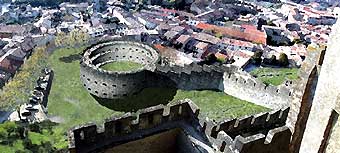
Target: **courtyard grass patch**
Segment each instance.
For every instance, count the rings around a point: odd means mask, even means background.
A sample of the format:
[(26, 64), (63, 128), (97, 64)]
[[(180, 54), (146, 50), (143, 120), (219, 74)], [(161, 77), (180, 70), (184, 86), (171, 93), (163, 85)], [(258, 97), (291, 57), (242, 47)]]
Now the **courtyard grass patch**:
[(280, 85), (286, 80), (296, 80), (298, 77), (298, 68), (258, 68), (250, 72), (250, 74), (258, 78), (264, 83), (268, 85), (270, 84), (276, 86)]
[(257, 114), (263, 112), (270, 111), (270, 109), (260, 106), (248, 102), (234, 97), (226, 94), (222, 92), (211, 91), (207, 90), (199, 91), (190, 91), (178, 90), (172, 102), (183, 99), (188, 98), (195, 102), (196, 106), (197, 104), (201, 110), (200, 113), (201, 117), (208, 117), (217, 121), (220, 121), (224, 119), (236, 118), (249, 115)]
[(109, 63), (106, 64), (101, 66), (100, 68), (110, 71), (130, 71), (137, 70), (143, 67), (143, 65), (142, 64), (130, 61), (118, 61)]
[(65, 62), (59, 59), (63, 57), (67, 57), (82, 52), (85, 47), (75, 48), (64, 48), (56, 50), (53, 53), (48, 59), (49, 65), (54, 72), (54, 78), (52, 86), (49, 97), (48, 107), (49, 115), (58, 117), (62, 120), (60, 126), (65, 130), (82, 123), (102, 121), (105, 118), (107, 118), (115, 114), (118, 115), (123, 113), (121, 112), (116, 112), (109, 109), (105, 107), (100, 105), (88, 92), (83, 86), (80, 80), (80, 67), (79, 60), (74, 60), (71, 62)]

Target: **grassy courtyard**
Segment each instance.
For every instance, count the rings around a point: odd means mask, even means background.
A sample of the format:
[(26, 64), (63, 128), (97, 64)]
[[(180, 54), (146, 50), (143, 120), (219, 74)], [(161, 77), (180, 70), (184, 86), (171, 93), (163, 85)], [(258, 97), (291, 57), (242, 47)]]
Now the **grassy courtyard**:
[(106, 64), (101, 66), (100, 68), (110, 71), (128, 71), (137, 70), (143, 67), (141, 64), (135, 62), (129, 61), (116, 61), (118, 62), (114, 62), (108, 63)]
[(172, 102), (182, 99), (188, 98), (192, 100), (199, 106), (201, 110), (200, 115), (206, 116), (217, 121), (220, 121), (227, 118), (235, 118), (258, 113), (262, 112), (269, 111), (270, 109), (247, 102), (226, 94), (222, 92), (218, 92), (206, 90), (200, 91), (188, 91), (178, 90)]
[[(74, 57), (78, 57), (79, 53), (86, 47), (74, 48), (70, 47), (56, 50), (48, 58), (47, 65), (54, 70), (54, 78), (48, 104), (48, 114), (52, 119), (54, 121), (60, 123), (48, 131), (32, 132), (28, 133), (28, 139), (32, 144), (37, 146), (41, 144), (47, 145), (51, 144), (55, 148), (59, 149), (63, 148), (67, 148), (66, 133), (70, 128), (83, 123), (94, 122), (98, 124), (105, 118), (111, 117), (113, 115), (119, 115), (123, 114), (128, 110), (132, 110), (134, 111), (144, 107), (159, 104), (157, 97), (158, 98), (163, 98), (162, 104), (174, 103), (178, 100), (186, 98), (192, 99), (201, 109), (201, 115), (214, 119), (218, 121), (224, 118), (233, 118), (268, 111), (269, 109), (246, 102), (220, 92), (210, 91), (188, 91), (169, 89), (147, 89), (142, 92), (148, 92), (148, 94), (141, 94), (143, 98), (137, 100), (146, 101), (146, 103), (141, 103), (138, 101), (134, 101), (127, 103), (121, 103), (117, 102), (118, 106), (114, 109), (103, 106), (83, 88), (80, 79), (80, 71), (79, 58), (72, 58)], [(15, 150), (22, 148), (21, 138), (17, 140), (12, 140), (17, 144), (0, 146), (0, 149)], [(167, 96), (167, 98), (162, 97)]]
[(296, 80), (298, 77), (298, 68), (258, 68), (254, 70), (249, 73), (254, 76), (255, 76), (261, 80), (266, 84), (270, 84), (276, 86), (280, 85), (281, 84), (286, 80)]
[[(49, 66), (54, 70), (55, 75), (49, 99), (48, 105), (49, 115), (57, 117), (61, 122), (61, 127), (66, 129), (79, 124), (92, 121), (96, 122), (100, 121), (104, 118), (111, 117), (109, 116), (123, 114), (125, 109), (118, 110), (114, 111), (99, 104), (83, 87), (80, 81), (80, 72), (79, 61), (75, 60), (71, 62), (66, 62), (60, 61), (60, 58), (73, 55), (81, 52), (83, 48), (63, 48), (55, 51), (49, 58)], [(175, 101), (186, 98), (190, 98), (202, 109), (202, 113), (209, 117), (217, 120), (223, 118), (233, 118), (256, 113), (268, 110), (268, 109), (243, 101), (231, 96), (229, 96), (221, 92), (209, 91), (187, 91), (177, 90), (172, 101)], [(167, 90), (155, 89), (151, 94), (141, 95), (146, 98), (151, 97), (155, 97), (166, 94)], [(123, 107), (135, 107), (130, 105), (120, 106)], [(147, 99), (143, 101), (153, 101), (148, 99)], [(131, 105), (137, 105), (139, 104), (133, 103)], [(153, 103), (149, 105), (154, 105), (157, 103)]]

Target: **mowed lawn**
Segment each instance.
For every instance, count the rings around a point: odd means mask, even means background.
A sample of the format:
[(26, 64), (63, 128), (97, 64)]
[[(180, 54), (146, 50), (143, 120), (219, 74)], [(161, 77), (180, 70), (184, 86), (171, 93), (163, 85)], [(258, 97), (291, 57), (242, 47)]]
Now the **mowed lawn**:
[[(80, 69), (79, 60), (75, 59), (69, 61), (59, 60), (67, 57), (73, 57), (81, 52), (85, 47), (80, 48), (66, 48), (55, 50), (53, 54), (49, 56), (48, 64), (54, 71), (55, 74), (49, 98), (48, 107), (48, 115), (52, 117), (55, 120), (60, 122), (57, 128), (66, 131), (71, 127), (89, 122), (101, 123), (105, 118), (109, 118), (113, 115), (120, 115), (126, 113), (122, 111), (115, 111), (107, 108), (99, 104), (87, 91), (82, 85), (80, 78)], [(224, 118), (232, 118), (255, 114), (269, 110), (269, 109), (246, 102), (220, 92), (210, 91), (189, 91), (177, 90), (174, 96), (174, 99), (169, 103), (173, 103), (178, 100), (188, 98), (193, 100), (201, 109), (202, 115), (216, 120), (220, 120)], [(153, 95), (163, 95), (162, 90), (153, 90), (159, 93), (153, 93)]]
[(50, 116), (54, 116), (62, 122), (61, 126), (66, 129), (79, 124), (92, 121), (94, 122), (103, 120), (103, 118), (107, 118), (114, 114), (123, 114), (120, 112), (115, 112), (100, 105), (96, 101), (87, 91), (82, 85), (80, 79), (80, 69), (79, 60), (75, 60), (66, 62), (59, 60), (63, 57), (67, 57), (76, 54), (80, 53), (85, 48), (65, 48), (61, 49), (55, 50), (48, 60), (49, 66), (53, 69), (55, 73), (51, 91), (50, 92), (48, 104), (48, 113)]
[(296, 80), (298, 77), (298, 68), (258, 68), (250, 72), (250, 74), (258, 78), (264, 82), (266, 84), (270, 84), (276, 86), (280, 85), (286, 80)]
[(137, 70), (143, 67), (144, 66), (140, 64), (135, 62), (129, 61), (118, 61), (116, 62), (107, 63), (107, 64), (101, 66), (100, 68), (110, 71), (130, 71)]
[(201, 117), (208, 117), (217, 121), (222, 121), (220, 120), (227, 119), (236, 118), (249, 115), (257, 114), (263, 112), (270, 111), (270, 109), (241, 100), (232, 96), (226, 94), (222, 92), (211, 91), (207, 90), (199, 91), (188, 91), (178, 90), (173, 100), (176, 101), (182, 99), (188, 98), (195, 102), (195, 104), (199, 106), (201, 110), (200, 113)]

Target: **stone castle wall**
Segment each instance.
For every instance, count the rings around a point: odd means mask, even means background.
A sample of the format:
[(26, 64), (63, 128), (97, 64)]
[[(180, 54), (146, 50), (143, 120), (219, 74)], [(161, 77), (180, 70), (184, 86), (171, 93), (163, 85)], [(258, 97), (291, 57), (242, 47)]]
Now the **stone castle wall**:
[(220, 66), (214, 65), (200, 65), (192, 63), (183, 67), (179, 66), (157, 65), (156, 72), (162, 75), (166, 76), (170, 79), (175, 82), (177, 88), (187, 90), (200, 90), (204, 89), (217, 90), (224, 92), (229, 95), (269, 108), (276, 110), (283, 108), (288, 107), (290, 102), (292, 98), (292, 90), (287, 86), (278, 86), (266, 85), (262, 82), (243, 71), (239, 71), (237, 67), (224, 65)]
[(299, 152), (304, 153), (325, 152), (333, 150), (339, 151), (339, 147), (334, 145), (328, 146), (329, 142), (339, 142), (340, 136), (338, 135), (332, 135), (332, 131), (333, 127), (336, 123), (337, 119), (334, 118), (339, 114), (336, 109), (340, 102), (339, 101), (340, 81), (338, 81), (340, 68), (339, 53), (340, 29), (340, 20), (332, 28), (332, 32), (329, 39), (328, 44), (322, 65), (318, 81), (313, 98), (309, 116), (306, 125), (306, 129), (304, 133)]
[[(87, 49), (85, 53), (84, 52), (84, 57), (81, 63), (81, 79), (83, 83), (85, 88), (92, 94), (99, 97), (104, 98), (120, 98), (130, 96), (136, 94), (144, 88), (147, 84), (147, 74), (146, 76), (148, 70), (153, 70), (155, 66), (154, 65), (158, 60), (158, 54), (150, 47), (141, 43), (120, 41), (115, 41), (113, 42), (108, 42), (104, 43), (96, 44)], [(144, 66), (139, 69), (126, 72), (116, 72), (105, 70), (100, 68), (100, 66), (115, 61), (131, 61), (142, 64)]]
[[(171, 126), (174, 126), (176, 121), (180, 121), (191, 122), (191, 120), (197, 117), (199, 110), (197, 106), (190, 103), (185, 102), (170, 106), (166, 107), (162, 105), (152, 107), (141, 110), (137, 115), (133, 115), (128, 113), (120, 117), (112, 118), (107, 120), (101, 128), (98, 127), (94, 124), (89, 124), (76, 127), (69, 132), (69, 138), (70, 142), (69, 146), (70, 152), (78, 152), (94, 150), (101, 147), (105, 147), (105, 145), (109, 145), (113, 143), (118, 145), (129, 140), (133, 140), (145, 136), (162, 131), (165, 129), (171, 129)], [(173, 123), (168, 126), (155, 128), (159, 126), (166, 123)]]
[(228, 94), (246, 101), (269, 108), (274, 109), (274, 110), (283, 108), (288, 106), (292, 98), (292, 91), (289, 87), (285, 86), (278, 86), (266, 85), (262, 82), (244, 72), (238, 73), (224, 73), (223, 80), (223, 91)]
[(160, 74), (161, 75), (166, 76), (170, 79), (176, 84), (176, 88), (186, 90), (204, 90), (202, 89), (218, 90), (221, 88), (221, 84), (223, 77), (223, 73), (227, 73), (225, 72), (231, 73), (235, 72), (237, 68), (233, 66), (228, 66), (224, 65), (220, 66), (212, 65), (199, 65), (195, 63), (193, 63), (189, 65), (185, 65), (184, 67), (180, 66), (158, 65), (157, 66), (156, 73)]
[[(287, 152), (291, 134), (288, 128), (281, 125), (284, 123), (288, 113), (287, 109), (264, 114), (254, 117), (250, 117), (223, 122), (217, 124), (208, 120), (198, 120), (199, 109), (194, 103), (189, 100), (185, 100), (170, 106), (165, 106), (159, 105), (141, 110), (137, 115), (126, 114), (120, 117), (110, 119), (105, 122), (103, 128), (99, 128), (93, 124), (89, 124), (73, 128), (69, 133), (69, 138), (70, 142), (69, 146), (70, 152), (92, 151), (107, 146), (113, 147), (112, 144), (117, 145), (133, 140), (142, 138), (149, 135), (168, 129), (175, 128), (176, 125), (188, 133), (195, 131), (204, 136), (200, 138), (195, 136), (201, 142), (190, 142), (208, 151), (230, 153), (235, 152), (249, 153), (255, 151), (252, 149), (257, 148), (258, 153), (271, 152), (276, 152), (280, 153)], [(183, 125), (190, 125), (192, 129), (188, 131), (189, 127)], [(233, 133), (237, 135), (229, 134)], [(252, 132), (247, 132), (249, 130)]]
[[(158, 59), (158, 53), (152, 48), (140, 43), (127, 41), (113, 41), (105, 43), (98, 43), (86, 49), (81, 65), (81, 78), (86, 89), (93, 95), (103, 98), (122, 98), (139, 93), (142, 89), (150, 87), (169, 87), (186, 90), (218, 90), (224, 92), (229, 95), (266, 107), (273, 109), (279, 109), (288, 106), (291, 99), (291, 95), (292, 91), (286, 86), (277, 87), (265, 84), (255, 78), (233, 66), (221, 65), (200, 65), (193, 63), (189, 65), (181, 66), (176, 66), (162, 65), (157, 63)], [(146, 66), (140, 70), (125, 72), (116, 72), (108, 71), (98, 68), (102, 65), (107, 63), (122, 60), (128, 60), (138, 62)]]
[(216, 124), (208, 120), (201, 120), (200, 123), (202, 127), (205, 134), (209, 136), (210, 141), (214, 143), (214, 147), (218, 149), (221, 152), (234, 152), (253, 153), (255, 149), (259, 153), (266, 152), (270, 152), (287, 153), (288, 151), (291, 134), (290, 130), (285, 125), (289, 110), (289, 108), (281, 109), (282, 110), (274, 111), (269, 113), (259, 114), (255, 116), (251, 116), (238, 119), (234, 119), (220, 122)]

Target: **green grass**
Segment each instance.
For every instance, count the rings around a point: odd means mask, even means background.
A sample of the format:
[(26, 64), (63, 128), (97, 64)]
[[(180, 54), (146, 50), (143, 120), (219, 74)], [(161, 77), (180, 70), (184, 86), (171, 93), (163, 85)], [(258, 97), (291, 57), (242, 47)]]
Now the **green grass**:
[(143, 67), (141, 64), (135, 62), (129, 61), (116, 61), (118, 62), (114, 62), (108, 63), (106, 64), (101, 66), (100, 68), (110, 71), (128, 71), (137, 70)]
[(248, 115), (255, 114), (262, 112), (268, 111), (270, 109), (247, 102), (226, 94), (222, 92), (208, 91), (207, 90), (201, 91), (188, 91), (178, 90), (175, 96), (173, 101), (176, 101), (182, 99), (188, 98), (194, 101), (199, 107), (201, 109), (200, 114), (203, 117), (208, 117), (217, 121), (220, 121), (224, 119), (231, 118), (236, 118)]
[[(250, 72), (251, 75), (256, 76), (267, 85), (270, 84), (276, 86), (280, 85), (286, 80), (296, 80), (298, 77), (298, 68), (258, 68)], [(273, 74), (273, 76), (268, 76), (268, 74)], [(267, 75), (265, 76), (260, 76), (262, 75)]]
[(60, 126), (66, 130), (71, 127), (85, 122), (95, 121), (100, 121), (104, 118), (109, 117), (114, 114), (123, 114), (120, 112), (115, 112), (105, 107), (100, 105), (87, 91), (82, 85), (80, 78), (80, 68), (79, 61), (75, 60), (71, 62), (63, 62), (58, 59), (65, 57), (76, 54), (82, 51), (84, 47), (82, 48), (66, 48), (55, 50), (53, 54), (49, 58), (48, 62), (50, 67), (54, 70), (54, 78), (52, 87), (50, 92), (48, 105), (49, 115), (56, 116), (60, 117), (63, 120)]
[[(67, 62), (63, 62), (59, 60), (62, 57), (66, 57), (80, 52), (85, 48), (64, 48), (55, 51), (49, 58), (49, 64), (55, 73), (52, 88), (50, 93), (48, 105), (49, 115), (61, 117), (63, 121), (60, 126), (66, 130), (71, 127), (90, 121), (99, 122), (103, 120), (103, 118), (107, 118), (113, 115), (119, 115), (125, 113), (122, 111), (114, 111), (101, 105), (84, 89), (80, 80), (80, 68), (79, 61)], [(175, 96), (174, 100), (189, 98), (191, 99), (201, 107), (203, 114), (206, 114), (208, 117), (218, 119), (224, 117), (230, 118), (243, 116), (244, 115), (252, 114), (267, 110), (263, 108), (227, 95), (221, 92), (205, 91), (186, 91), (178, 90)], [(155, 97), (163, 92), (157, 88), (152, 95), (146, 95), (143, 97)], [(126, 107), (133, 107), (131, 106), (123, 106)]]
[[(48, 64), (55, 72), (52, 88), (50, 92), (48, 106), (48, 112), (50, 116), (57, 116), (61, 122), (57, 127), (53, 129), (53, 135), (49, 134), (45, 134), (48, 136), (57, 137), (57, 140), (54, 140), (54, 147), (59, 148), (67, 148), (66, 133), (71, 127), (88, 122), (94, 122), (98, 124), (106, 118), (110, 117), (113, 115), (120, 115), (125, 113), (125, 109), (119, 110), (115, 110), (109, 109), (98, 103), (87, 91), (82, 85), (80, 78), (80, 68), (79, 61), (75, 60), (70, 62), (62, 62), (61, 58), (80, 53), (85, 47), (79, 48), (66, 48), (55, 50), (53, 54), (49, 56)], [(202, 115), (207, 116), (212, 119), (219, 120), (223, 118), (231, 118), (254, 114), (268, 110), (268, 109), (237, 99), (220, 92), (208, 91), (185, 91), (179, 90), (176, 92), (175, 90), (173, 102), (180, 99), (189, 98), (193, 100), (201, 109)], [(168, 90), (155, 89), (151, 94), (142, 95), (142, 97), (152, 97), (157, 99), (156, 97), (163, 94), (167, 94)], [(133, 110), (139, 109), (140, 105), (135, 103), (136, 102), (131, 103), (115, 103), (115, 105), (123, 105), (120, 107), (126, 108), (137, 107)], [(34, 143), (38, 143), (48, 138), (37, 135), (31, 133), (31, 137)], [(147, 106), (152, 105), (156, 105), (155, 103), (149, 102)]]

